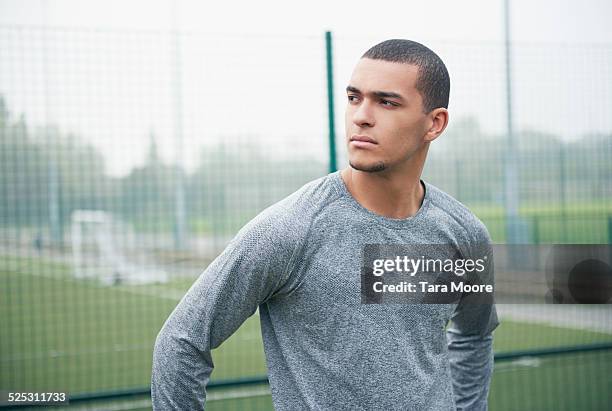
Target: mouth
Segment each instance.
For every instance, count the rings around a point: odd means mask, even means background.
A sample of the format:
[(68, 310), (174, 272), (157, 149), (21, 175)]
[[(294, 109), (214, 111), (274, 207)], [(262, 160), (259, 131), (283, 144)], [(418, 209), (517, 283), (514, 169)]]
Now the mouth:
[(378, 144), (375, 140), (370, 137), (366, 136), (358, 135), (353, 135), (350, 139), (349, 144), (352, 146), (359, 148), (370, 148)]

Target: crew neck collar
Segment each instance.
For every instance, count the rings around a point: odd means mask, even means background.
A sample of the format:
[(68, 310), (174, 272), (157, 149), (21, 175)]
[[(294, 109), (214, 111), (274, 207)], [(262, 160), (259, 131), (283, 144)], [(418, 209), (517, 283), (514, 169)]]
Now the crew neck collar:
[(352, 196), (343, 180), (339, 170), (329, 174), (329, 176), (332, 180), (343, 200), (354, 209), (362, 215), (380, 224), (390, 228), (402, 229), (414, 224), (415, 221), (420, 220), (430, 205), (431, 188), (428, 183), (427, 183), (422, 180), (419, 181), (423, 186), (425, 191), (422, 203), (418, 211), (413, 215), (409, 217), (401, 219), (397, 219), (383, 216), (376, 213), (364, 207)]

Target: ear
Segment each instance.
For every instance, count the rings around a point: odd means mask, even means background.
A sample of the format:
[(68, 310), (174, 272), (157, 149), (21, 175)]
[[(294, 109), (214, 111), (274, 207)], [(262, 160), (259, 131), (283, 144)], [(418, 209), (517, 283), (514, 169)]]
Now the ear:
[(428, 113), (427, 115), (429, 119), (429, 126), (430, 126), (425, 135), (425, 141), (430, 142), (436, 139), (445, 129), (448, 123), (449, 118), (449, 114), (447, 109), (443, 108), (437, 108)]

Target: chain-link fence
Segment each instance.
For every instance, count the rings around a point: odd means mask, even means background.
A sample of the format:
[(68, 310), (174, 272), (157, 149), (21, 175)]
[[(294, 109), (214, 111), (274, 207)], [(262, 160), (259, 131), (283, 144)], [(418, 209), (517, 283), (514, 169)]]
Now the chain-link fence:
[[(196, 278), (246, 221), (306, 183), (329, 172), (326, 54), (324, 36), (233, 36), (179, 32), (75, 30), (0, 26), (0, 388), (18, 391), (68, 391), (75, 405), (126, 409), (116, 402), (129, 395), (133, 408), (147, 408), (153, 343), (164, 321)], [(515, 45), (512, 86), (515, 96), (519, 214), (530, 243), (612, 243), (612, 125), (605, 115), (611, 107), (612, 46), (520, 45)], [(607, 306), (516, 306), (498, 307), (502, 323), (495, 333), (496, 367), (491, 394), (491, 409), (603, 409), (610, 408), (612, 312)], [(432, 144), (423, 178), (467, 204), (486, 224), (495, 243), (507, 239), (504, 188), (504, 164), (507, 145), (505, 74), (502, 44), (433, 42), (430, 46), (445, 60), (451, 75), (451, 124), (442, 137)], [(258, 317), (254, 315), (214, 353), (215, 367), (211, 384), (210, 409), (271, 409)], [(335, 111), (339, 167), (346, 166), (343, 125), (344, 91), (354, 63), (375, 39), (341, 36), (334, 39)]]

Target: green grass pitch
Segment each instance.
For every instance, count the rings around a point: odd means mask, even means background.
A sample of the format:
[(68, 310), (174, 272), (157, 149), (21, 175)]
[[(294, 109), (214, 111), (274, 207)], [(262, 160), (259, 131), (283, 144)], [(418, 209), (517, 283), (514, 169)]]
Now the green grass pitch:
[[(184, 279), (161, 285), (103, 287), (91, 282), (74, 280), (66, 265), (16, 257), (0, 257), (0, 388), (17, 390), (65, 390), (73, 394), (101, 391), (146, 387), (150, 381), (152, 347), (156, 334), (184, 291), (191, 285), (194, 279)], [(491, 388), (490, 410), (535, 409), (605, 409), (610, 406), (612, 352), (602, 352), (541, 359), (529, 359), (497, 364)], [(612, 341), (612, 335), (565, 328), (508, 321), (503, 321), (495, 333), (495, 352)], [(263, 375), (266, 371), (257, 315), (245, 322), (239, 331), (214, 352), (215, 368), (213, 380)], [(251, 398), (232, 398), (231, 393), (210, 402), (208, 409), (271, 409), (271, 397), (264, 395)]]

